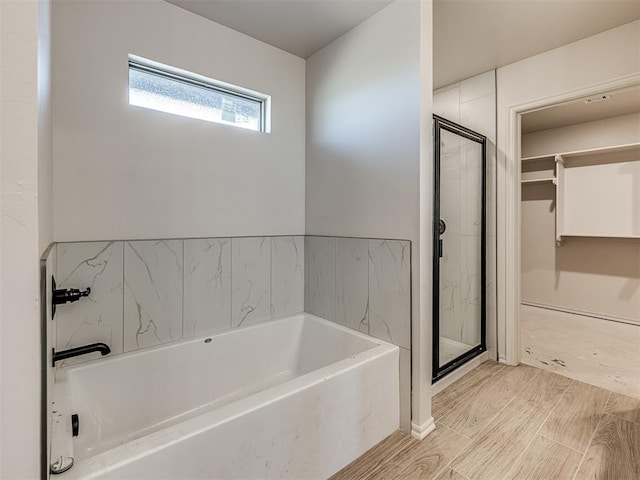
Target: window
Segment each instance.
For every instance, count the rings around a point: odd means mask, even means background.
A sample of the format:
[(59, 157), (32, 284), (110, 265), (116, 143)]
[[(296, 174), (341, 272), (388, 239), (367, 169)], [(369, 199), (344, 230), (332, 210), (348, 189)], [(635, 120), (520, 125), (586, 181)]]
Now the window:
[(188, 72), (130, 55), (129, 60), (129, 104), (146, 108), (203, 120), (235, 126), (256, 131), (267, 132), (268, 96), (227, 84)]

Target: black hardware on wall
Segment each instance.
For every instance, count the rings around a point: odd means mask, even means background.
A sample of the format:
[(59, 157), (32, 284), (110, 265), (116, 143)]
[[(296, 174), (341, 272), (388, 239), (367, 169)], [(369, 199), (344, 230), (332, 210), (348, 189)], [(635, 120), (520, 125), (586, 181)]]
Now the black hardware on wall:
[(107, 355), (111, 353), (110, 347), (103, 343), (94, 343), (92, 344), (76, 347), (58, 352), (52, 349), (52, 366), (55, 366), (55, 363), (62, 360), (91, 353), (98, 352), (103, 356)]
[(72, 435), (73, 437), (77, 437), (79, 433), (79, 418), (78, 414), (72, 414), (71, 416), (72, 430)]
[(56, 289), (56, 285), (55, 278), (52, 276), (52, 320), (55, 315), (56, 311), (56, 305), (68, 303), (72, 303), (79, 300), (83, 297), (88, 297), (91, 292), (91, 288), (87, 286), (86, 290), (82, 291), (78, 289), (68, 288), (70, 289)]

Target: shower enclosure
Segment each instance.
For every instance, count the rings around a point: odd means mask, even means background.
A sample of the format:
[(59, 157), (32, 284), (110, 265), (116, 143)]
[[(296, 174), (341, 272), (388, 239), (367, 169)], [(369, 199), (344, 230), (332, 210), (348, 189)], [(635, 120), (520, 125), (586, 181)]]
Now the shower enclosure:
[(486, 143), (486, 137), (434, 114), (435, 184), (433, 239), (434, 243), (433, 272), (433, 369), (432, 378), (434, 382), (486, 350)]

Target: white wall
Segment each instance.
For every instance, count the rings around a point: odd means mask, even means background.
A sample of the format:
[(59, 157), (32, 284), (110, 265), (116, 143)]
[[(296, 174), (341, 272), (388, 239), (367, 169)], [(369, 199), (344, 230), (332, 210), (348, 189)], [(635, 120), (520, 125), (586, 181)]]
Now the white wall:
[[(640, 322), (640, 239), (630, 239), (567, 237), (561, 246), (556, 246), (556, 197), (555, 186), (551, 182), (522, 186), (522, 301), (604, 316)], [(543, 155), (640, 142), (640, 114), (632, 114), (530, 133), (522, 136), (522, 156)]]
[(560, 153), (636, 143), (640, 143), (640, 112), (626, 115), (617, 116), (601, 120), (586, 122), (558, 128), (544, 130), (523, 134), (521, 143), (522, 157), (550, 155)]
[(498, 258), (498, 348), (500, 356), (514, 363), (520, 355), (517, 343), (518, 332), (507, 328), (515, 324), (506, 320), (518, 317), (518, 308), (520, 264), (519, 226), (520, 190), (518, 174), (519, 169), (515, 122), (516, 113), (531, 107), (554, 103), (568, 96), (595, 93), (598, 89), (613, 86), (621, 86), (633, 81), (640, 73), (640, 20), (501, 68), (497, 70), (498, 100), (497, 122), (498, 146), (498, 251), (502, 253)]
[(417, 175), (419, 164), (419, 26), (416, 2), (400, 1), (392, 4), (307, 59), (307, 121), (306, 234), (335, 235), (406, 239), (416, 240), (418, 236), (419, 181)]
[[(419, 339), (428, 327), (420, 322), (420, 190), (421, 126), (431, 135), (431, 121), (421, 125), (421, 115), (431, 116), (431, 2), (400, 1), (393, 3), (307, 59), (306, 234), (311, 235), (325, 235), (403, 239), (412, 241), (414, 379), (431, 384), (424, 372), (431, 365), (415, 358), (419, 355), (430, 355), (430, 347)], [(416, 414), (421, 392), (420, 385), (414, 381), (414, 422), (423, 423)], [(423, 145), (429, 151), (427, 159), (432, 159), (430, 141)], [(430, 418), (430, 407), (426, 411)]]
[(39, 207), (47, 217), (51, 200), (50, 145), (48, 51), (49, 43), (50, 3), (45, 1), (4, 2), (0, 3), (0, 104), (1, 108), (0, 129), (0, 410), (0, 479), (31, 479), (40, 477), (40, 331), (39, 308), (39, 255), (52, 236), (50, 218), (39, 219)]
[[(54, 157), (55, 240), (60, 241), (111, 239), (304, 234), (304, 194), (305, 64), (304, 60), (160, 0), (128, 2), (70, 0), (55, 3), (53, 15)], [(270, 95), (272, 99), (272, 132), (266, 134), (129, 106), (127, 57), (130, 53)]]

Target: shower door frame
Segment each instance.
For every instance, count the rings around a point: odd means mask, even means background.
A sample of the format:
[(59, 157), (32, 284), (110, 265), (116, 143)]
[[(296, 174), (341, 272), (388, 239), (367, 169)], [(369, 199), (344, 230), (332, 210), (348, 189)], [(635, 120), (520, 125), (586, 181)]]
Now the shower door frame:
[[(475, 357), (486, 351), (486, 242), (486, 197), (487, 191), (486, 170), (487, 156), (486, 152), (487, 142), (486, 137), (465, 127), (434, 114), (433, 119), (434, 157), (434, 201), (433, 224), (433, 298), (432, 303), (433, 335), (432, 384)], [(481, 334), (480, 344), (460, 355), (440, 367), (440, 235), (439, 231), (440, 209), (440, 130), (445, 130), (480, 144), (482, 148), (482, 188), (481, 229)]]

